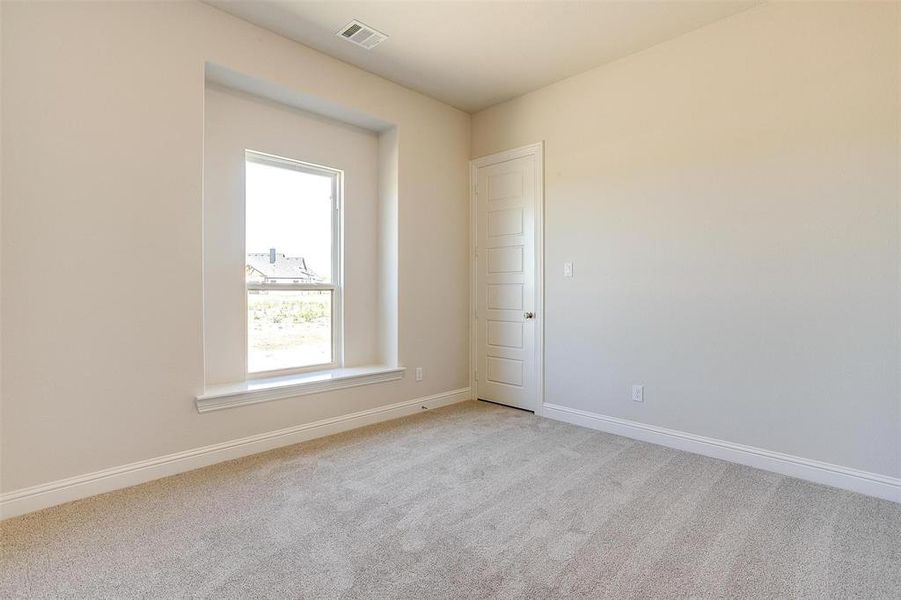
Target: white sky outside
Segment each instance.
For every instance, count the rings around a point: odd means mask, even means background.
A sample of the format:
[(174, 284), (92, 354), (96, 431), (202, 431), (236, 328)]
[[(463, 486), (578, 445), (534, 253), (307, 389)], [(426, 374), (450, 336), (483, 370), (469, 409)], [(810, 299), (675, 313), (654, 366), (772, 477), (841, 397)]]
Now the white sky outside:
[(331, 178), (252, 162), (246, 162), (245, 200), (246, 204), (246, 253), (269, 253), (270, 247), (287, 256), (305, 257), (307, 266), (326, 281), (331, 281), (331, 245), (332, 223)]

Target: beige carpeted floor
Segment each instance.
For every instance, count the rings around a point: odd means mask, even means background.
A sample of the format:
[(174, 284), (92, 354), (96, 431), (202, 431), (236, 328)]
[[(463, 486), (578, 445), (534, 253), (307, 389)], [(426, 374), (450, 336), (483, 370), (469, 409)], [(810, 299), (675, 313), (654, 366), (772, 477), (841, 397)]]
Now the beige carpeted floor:
[(188, 473), (3, 522), (0, 561), (0, 598), (607, 598), (901, 598), (901, 506), (723, 462), (547, 420), (488, 404), (472, 402)]

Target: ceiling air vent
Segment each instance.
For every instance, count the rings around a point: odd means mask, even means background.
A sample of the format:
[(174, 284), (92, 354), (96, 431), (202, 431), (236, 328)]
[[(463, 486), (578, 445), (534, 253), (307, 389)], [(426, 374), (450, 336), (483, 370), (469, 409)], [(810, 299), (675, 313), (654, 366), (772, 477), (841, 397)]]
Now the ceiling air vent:
[(337, 35), (357, 45), (369, 50), (388, 38), (388, 36), (358, 21), (354, 20), (337, 32)]

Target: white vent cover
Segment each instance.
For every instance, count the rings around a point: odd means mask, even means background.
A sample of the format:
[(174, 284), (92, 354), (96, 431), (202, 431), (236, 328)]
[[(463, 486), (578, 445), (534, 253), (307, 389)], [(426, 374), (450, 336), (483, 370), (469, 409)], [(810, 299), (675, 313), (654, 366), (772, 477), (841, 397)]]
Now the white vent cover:
[(354, 20), (337, 32), (336, 35), (364, 48), (369, 50), (387, 39), (388, 35), (382, 33), (358, 21)]

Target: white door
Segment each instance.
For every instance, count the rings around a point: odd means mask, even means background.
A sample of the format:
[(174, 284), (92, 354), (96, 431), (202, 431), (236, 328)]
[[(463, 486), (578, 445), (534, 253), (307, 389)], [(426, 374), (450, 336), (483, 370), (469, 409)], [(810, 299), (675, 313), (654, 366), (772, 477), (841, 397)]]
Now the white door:
[(533, 411), (538, 409), (536, 344), (539, 333), (536, 234), (536, 222), (539, 188), (539, 148), (531, 147), (529, 152), (516, 151), (474, 161), (476, 234), (475, 258), (476, 262), (475, 305), (476, 350), (475, 381), (478, 398)]

